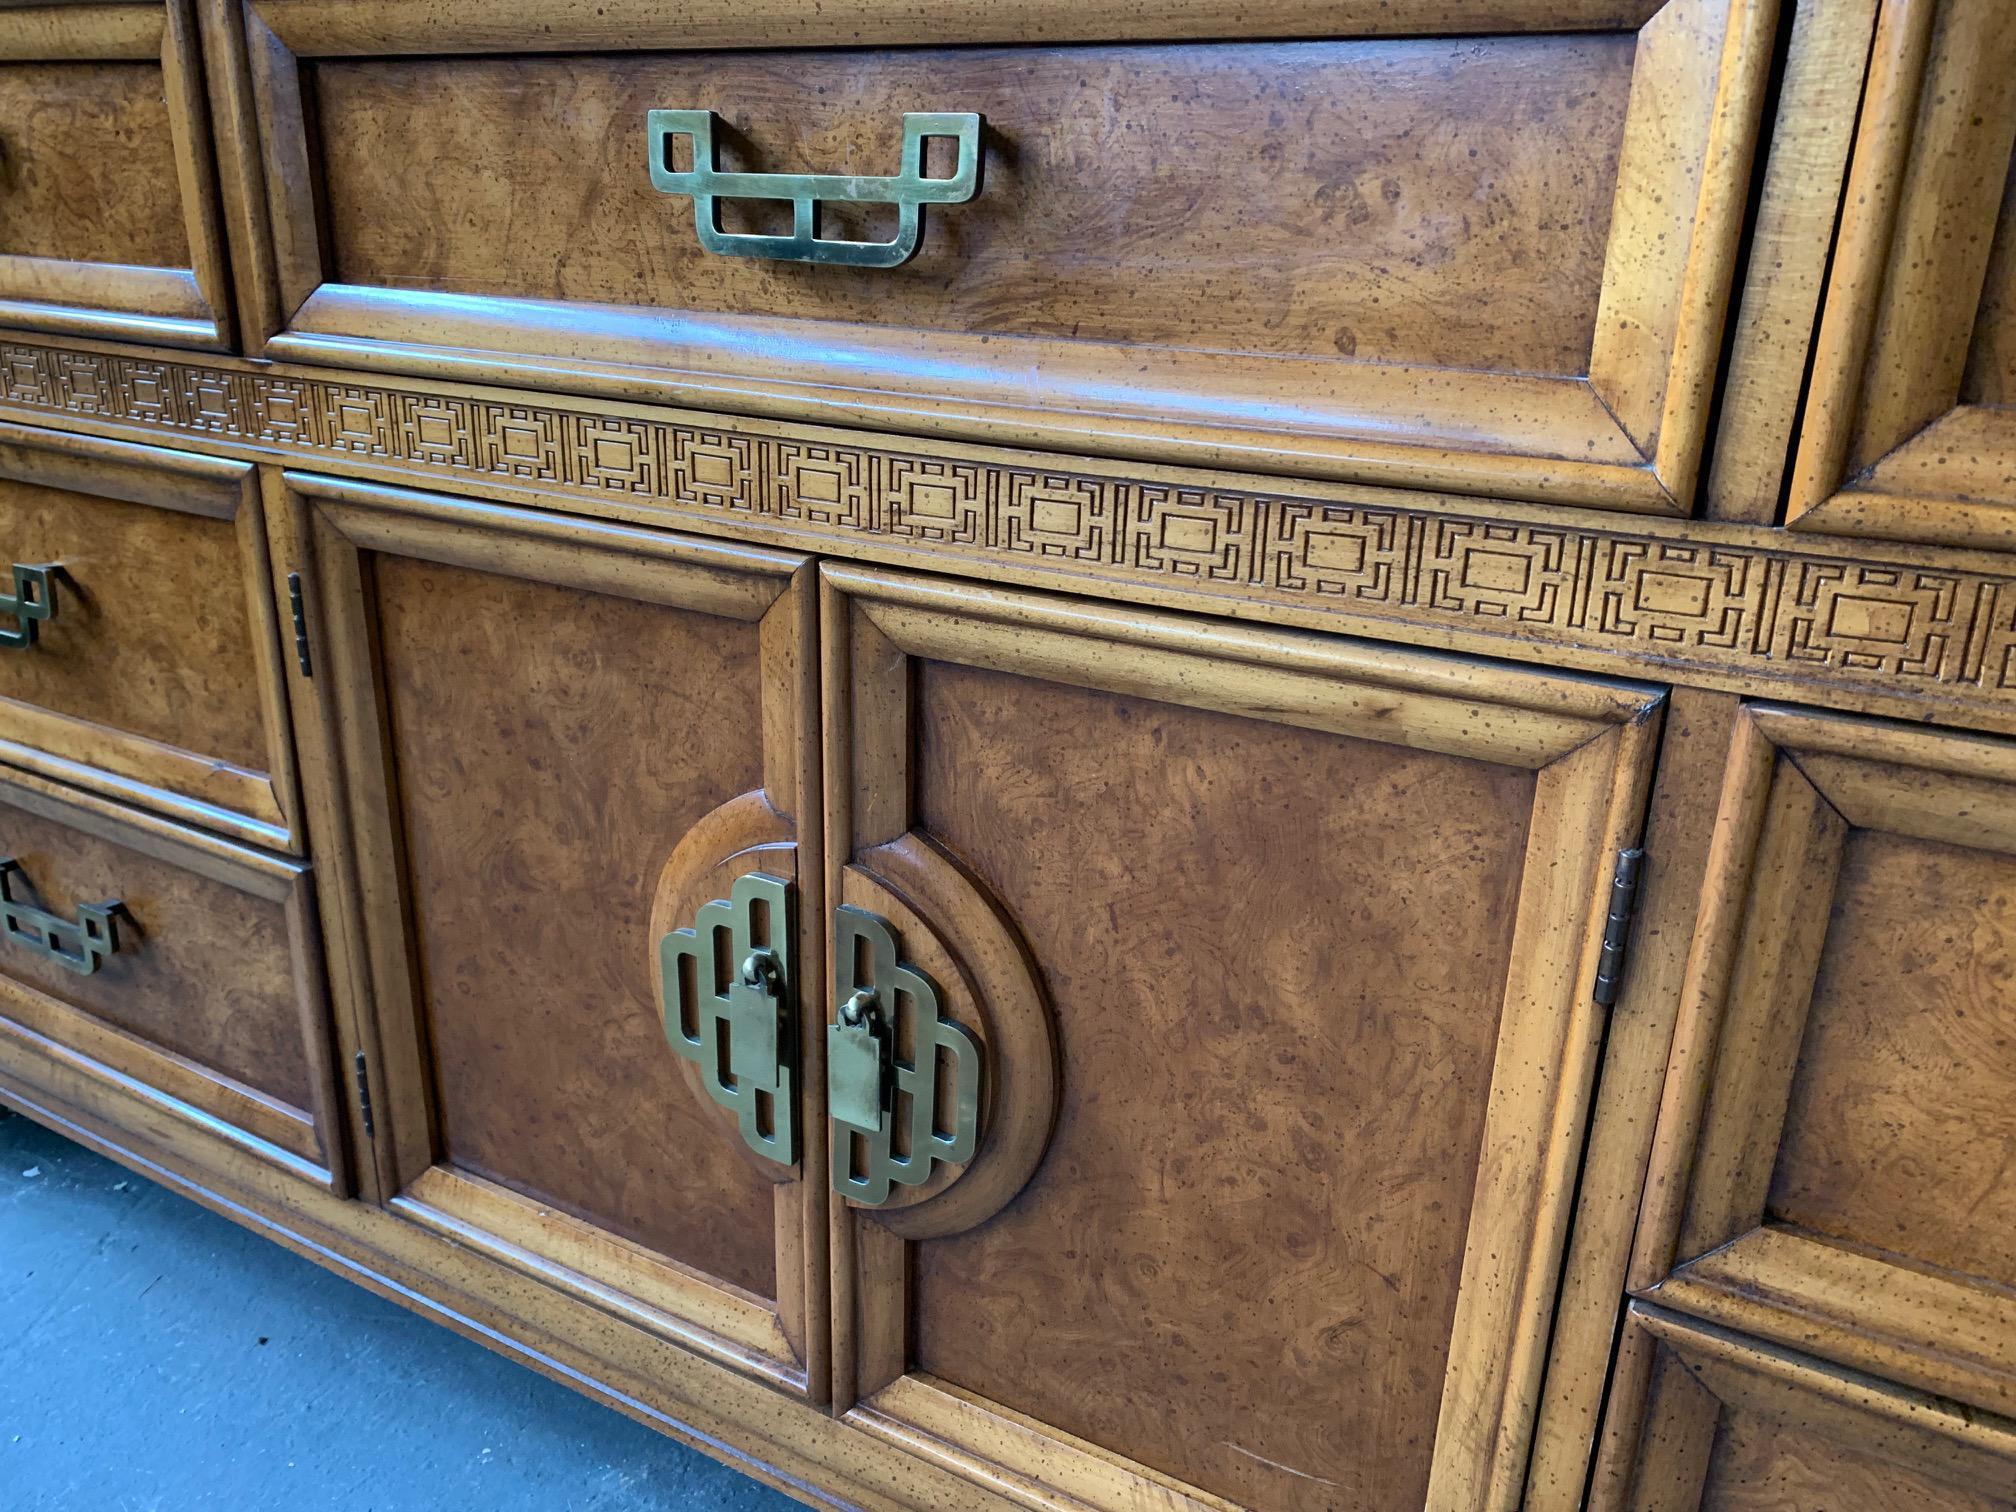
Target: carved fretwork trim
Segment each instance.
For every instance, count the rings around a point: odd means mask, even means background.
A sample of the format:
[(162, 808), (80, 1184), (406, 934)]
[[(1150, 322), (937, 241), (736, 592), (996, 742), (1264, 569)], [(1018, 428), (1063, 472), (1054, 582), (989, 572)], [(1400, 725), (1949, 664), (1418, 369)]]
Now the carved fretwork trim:
[(1880, 549), (1751, 529), (1741, 542), (1711, 528), (1554, 524), (1382, 502), (1365, 503), (1093, 472), (1089, 463), (1039, 466), (962, 447), (953, 455), (774, 432), (765, 422), (686, 423), (667, 411), (421, 386), (7, 341), (0, 343), (0, 404), (31, 414), (129, 429), (346, 472), (400, 470), (441, 488), (503, 485), (575, 500), (645, 506), (713, 531), (769, 528), (836, 544), (877, 542), (927, 551), (949, 571), (1028, 566), (1299, 611), (1333, 612), (1341, 623), (1385, 619), (1505, 640), (1516, 655), (1537, 644), (1639, 662), (1654, 674), (1685, 681), (1690, 671), (1747, 679), (1862, 690), (1901, 708), (1915, 700), (1978, 711), (2003, 727), (2016, 711), (2016, 580), (1922, 548)]

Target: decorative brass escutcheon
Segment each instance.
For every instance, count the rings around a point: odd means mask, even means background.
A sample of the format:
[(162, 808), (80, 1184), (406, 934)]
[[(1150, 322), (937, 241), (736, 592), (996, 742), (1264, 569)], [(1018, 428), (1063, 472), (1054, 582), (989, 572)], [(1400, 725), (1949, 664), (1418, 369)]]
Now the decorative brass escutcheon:
[(80, 905), (76, 923), (13, 898), (12, 880), (22, 869), (14, 858), (0, 858), (0, 930), (6, 940), (44, 957), (79, 975), (92, 975), (108, 957), (120, 951), (117, 919), (124, 906), (119, 900)]
[[(920, 1186), (930, 1179), (935, 1162), (962, 1164), (973, 1159), (978, 1140), (982, 1045), (966, 1027), (941, 1017), (938, 986), (922, 972), (898, 963), (896, 935), (886, 919), (849, 904), (835, 909), (833, 950), (836, 967), (837, 1021), (827, 1027), (828, 1110), (834, 1125), (830, 1167), (834, 1190), (868, 1207), (886, 1203), (894, 1185)], [(915, 1055), (907, 1062), (898, 1058), (899, 1001), (909, 999)], [(939, 1107), (940, 1057), (949, 1061), (951, 1106)]]
[(0, 592), (0, 616), (11, 615), (19, 621), (15, 628), (0, 628), (0, 649), (31, 649), (37, 642), (39, 623), (55, 618), (56, 606), (52, 577), (55, 570), (54, 566), (13, 563), (11, 569), (13, 591), (11, 596)]
[(660, 940), (664, 1034), (675, 1052), (699, 1065), (710, 1097), (736, 1113), (743, 1140), (759, 1155), (788, 1167), (799, 1159), (791, 1004), (795, 970), (794, 889), (789, 881), (763, 873), (748, 873), (734, 880), (729, 900), (712, 900), (698, 909), (694, 927), (674, 930)]
[[(920, 241), (924, 204), (961, 204), (973, 199), (979, 186), (981, 117), (976, 113), (938, 112), (904, 114), (900, 173), (889, 177), (812, 174), (772, 174), (720, 171), (713, 137), (717, 118), (711, 110), (657, 109), (647, 112), (650, 175), (657, 190), (693, 197), (698, 240), (707, 251), (724, 255), (869, 268), (895, 268), (915, 254)], [(887, 243), (822, 238), (818, 233), (818, 208), (821, 203), (893, 204), (898, 210), (897, 234)], [(795, 209), (790, 235), (730, 233), (719, 228), (719, 199), (790, 201)], [(924, 143), (933, 137), (955, 140), (959, 152), (954, 172), (944, 179), (924, 176)], [(693, 167), (676, 171), (671, 155), (674, 137), (690, 138)]]

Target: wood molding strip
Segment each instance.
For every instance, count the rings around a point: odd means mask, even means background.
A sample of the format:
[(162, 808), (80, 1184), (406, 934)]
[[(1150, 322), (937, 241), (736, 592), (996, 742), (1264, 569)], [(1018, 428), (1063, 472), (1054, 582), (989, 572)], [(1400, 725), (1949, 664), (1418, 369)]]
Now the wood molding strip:
[(615, 519), (1062, 587), (1100, 583), (1125, 598), (1377, 636), (1403, 624), (1414, 639), (1467, 652), (1645, 675), (1692, 685), (1856, 704), (1871, 711), (2016, 731), (2016, 574), (1988, 555), (1787, 534), (1758, 527), (1647, 519), (1599, 526), (1564, 510), (1306, 482), (1287, 490), (1241, 475), (1089, 462), (932, 441), (872, 446), (839, 431), (438, 383), (344, 380), (315, 370), (0, 340), (0, 412), (31, 423), (70, 425), (247, 460), (301, 464), (371, 479), (537, 503)]

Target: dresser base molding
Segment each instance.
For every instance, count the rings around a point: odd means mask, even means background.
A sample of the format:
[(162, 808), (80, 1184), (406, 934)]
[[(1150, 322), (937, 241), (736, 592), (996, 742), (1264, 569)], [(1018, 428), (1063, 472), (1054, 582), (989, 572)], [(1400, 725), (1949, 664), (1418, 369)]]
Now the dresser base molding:
[(366, 1204), (345, 1201), (279, 1173), (242, 1151), (222, 1146), (145, 1104), (112, 1103), (83, 1073), (12, 1044), (0, 1047), (0, 1112), (16, 1111), (365, 1288), (680, 1441), (810, 1506), (986, 1512), (1013, 1504), (931, 1466), (897, 1455), (858, 1428), (715, 1366), (522, 1272)]
[(755, 542), (1222, 615), (1411, 641), (1446, 649), (2016, 732), (2016, 580), (2005, 557), (1943, 548), (1801, 536), (1761, 527), (1651, 518), (1594, 526), (1582, 510), (1318, 483), (1094, 462), (926, 440), (879, 445), (847, 432), (583, 399), (551, 399), (460, 385), (351, 379), (311, 368), (0, 340), (0, 416), (232, 456)]

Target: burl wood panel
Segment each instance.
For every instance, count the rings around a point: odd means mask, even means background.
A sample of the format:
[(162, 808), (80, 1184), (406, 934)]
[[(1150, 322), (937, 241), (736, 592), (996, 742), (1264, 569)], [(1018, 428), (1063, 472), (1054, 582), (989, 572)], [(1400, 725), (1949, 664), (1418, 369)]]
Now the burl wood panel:
[(61, 564), (56, 617), (42, 625), (34, 648), (0, 654), (0, 694), (155, 739), (257, 773), (272, 764), (263, 723), (243, 560), (233, 522), (218, 518), (0, 479), (0, 540), (11, 561)]
[(0, 940), (0, 971), (123, 1030), (305, 1111), (316, 1107), (296, 991), (284, 905), (242, 892), (134, 850), (9, 806), (0, 806), (0, 854), (17, 859), (23, 872), (12, 881), (16, 897), (74, 920), (77, 904), (123, 900), (129, 917), (120, 922), (122, 949), (86, 978), (16, 945)]
[[(1013, 333), (1567, 374), (1587, 369), (1633, 54), (1629, 36), (1548, 36), (1335, 43), (339, 61), (309, 64), (323, 147), (332, 280), (358, 284), (824, 318), (966, 332)], [(894, 172), (904, 110), (980, 110), (989, 124), (983, 190), (973, 204), (929, 211), (922, 252), (900, 272), (866, 272), (712, 256), (697, 246), (691, 200), (656, 193), (647, 179), (645, 113), (656, 106), (712, 107), (728, 124), (721, 165), (753, 171)]]
[(968, 668), (926, 664), (920, 672), (917, 800), (922, 826), (978, 872), (1024, 933), (1056, 1007), (1063, 1094), (1054, 1144), (1027, 1190), (986, 1226), (916, 1249), (916, 1366), (1247, 1506), (1279, 1510), (1416, 1506), (1424, 1494), (1479, 1147), (1533, 782), (1525, 772)]
[(1859, 1454), (1840, 1443), (1749, 1412), (1727, 1412), (1719, 1425), (1700, 1506), (1702, 1512), (1908, 1512), (2016, 1512), (2016, 1490), (2010, 1498), (1985, 1496), (1926, 1475), (1894, 1461)]
[(2016, 857), (1866, 831), (1850, 837), (1770, 1195), (1771, 1214), (1785, 1221), (1932, 1264), (2016, 1286), (2016, 1021)]
[(191, 263), (162, 70), (150, 62), (0, 62), (0, 252), (69, 260), (186, 268)]
[(771, 1191), (687, 1084), (663, 1034), (652, 987), (651, 892), (668, 854), (695, 822), (720, 803), (760, 784), (756, 626), (660, 606), (401, 558), (374, 560), (390, 729), (405, 836), (423, 1010), (431, 1039), (441, 1139), (448, 1161), (766, 1298), (775, 1295)]

